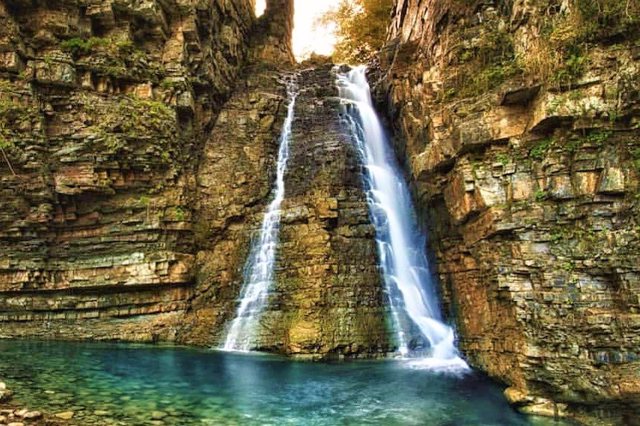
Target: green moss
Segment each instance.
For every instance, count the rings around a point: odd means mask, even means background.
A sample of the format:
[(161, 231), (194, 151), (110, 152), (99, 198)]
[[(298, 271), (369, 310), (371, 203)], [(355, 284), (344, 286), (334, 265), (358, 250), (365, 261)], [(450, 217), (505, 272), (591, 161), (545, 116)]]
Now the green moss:
[(139, 197), (138, 203), (143, 206), (148, 207), (150, 203), (150, 197), (146, 196), (147, 195), (143, 195)]
[(579, 138), (574, 138), (565, 144), (565, 148), (568, 152), (573, 154), (574, 153), (578, 151), (578, 150), (582, 145), (582, 140)]
[(510, 159), (510, 158), (507, 154), (503, 153), (500, 153), (496, 155), (496, 161), (500, 163), (504, 166), (505, 166), (509, 163)]
[(537, 38), (532, 40), (528, 48), (521, 57), (526, 74), (535, 79), (562, 85), (570, 84), (584, 75), (589, 66), (588, 49), (595, 43), (608, 43), (613, 36), (618, 40), (632, 40), (637, 37), (640, 27), (640, 0), (566, 0), (561, 7), (559, 2), (550, 2), (544, 12), (544, 19), (538, 19)]
[(535, 200), (538, 202), (540, 202), (545, 200), (548, 198), (548, 194), (546, 191), (542, 190), (537, 190), (534, 195)]
[(60, 45), (61, 49), (70, 52), (77, 59), (83, 56), (91, 55), (90, 62), (91, 68), (102, 75), (118, 78), (126, 77), (144, 80), (159, 81), (165, 76), (166, 70), (155, 61), (150, 60), (146, 52), (136, 47), (131, 40), (117, 40), (113, 38), (102, 38), (98, 37), (84, 38), (75, 37), (64, 41)]
[(459, 51), (458, 57), (460, 64), (457, 74), (451, 77), (444, 85), (442, 99), (447, 100), (455, 96), (464, 98), (479, 96), (498, 87), (508, 79), (521, 73), (522, 71), (520, 64), (516, 59), (512, 36), (507, 30), (494, 23), (493, 27), (485, 27), (482, 32), (477, 38), (477, 42), (472, 49), (462, 45), (458, 47)]
[(0, 85), (0, 147), (3, 151), (16, 148), (16, 142), (20, 142), (24, 137), (24, 131), (20, 130), (23, 124), (33, 122), (40, 119), (37, 108), (25, 103), (24, 99), (11, 83), (7, 81), (3, 81)]
[(537, 160), (542, 160), (551, 146), (554, 141), (550, 138), (545, 138), (537, 143), (530, 151), (529, 154), (530, 158)]
[(489, 66), (480, 70), (475, 73), (471, 71), (465, 80), (465, 83), (460, 86), (458, 93), (461, 97), (472, 97), (479, 96), (499, 86), (509, 78), (519, 74), (521, 71), (516, 62), (508, 62)]
[(606, 130), (602, 130), (598, 131), (592, 132), (582, 137), (575, 137), (570, 140), (564, 145), (564, 149), (568, 152), (573, 154), (579, 150), (582, 146), (587, 145), (594, 146), (599, 148), (603, 147), (605, 143), (610, 139), (613, 134), (613, 132)]
[(551, 233), (550, 238), (552, 242), (557, 242), (563, 240), (566, 236), (565, 232), (562, 231), (564, 230), (555, 230)]
[(578, 18), (576, 24), (580, 38), (586, 41), (591, 41), (600, 39), (631, 30), (639, 24), (640, 20), (640, 3), (636, 0), (573, 0), (573, 6)]
[[(564, 58), (559, 68), (557, 69), (552, 77), (552, 81), (559, 84), (569, 84), (577, 80), (583, 76), (589, 64), (589, 58), (585, 54), (583, 47), (579, 45), (572, 45), (567, 47)], [(578, 92), (575, 96), (579, 96)]]
[(137, 50), (134, 43), (132, 41), (128, 40), (120, 40), (115, 43), (115, 46), (119, 52), (119, 53), (124, 54), (130, 54), (136, 52)]
[(631, 151), (633, 162), (634, 165), (638, 172), (640, 172), (640, 148), (636, 148)]
[(132, 142), (153, 138), (158, 157), (166, 163), (173, 145), (172, 143), (181, 139), (177, 131), (176, 117), (173, 109), (161, 102), (126, 96), (112, 99), (112, 102), (102, 103), (96, 103), (96, 99), (85, 95), (79, 95), (84, 97), (80, 99), (79, 103), (83, 104), (85, 111), (92, 116), (93, 125), (91, 129), (108, 151), (114, 154), (127, 147)]
[(96, 37), (92, 37), (85, 39), (76, 37), (64, 41), (60, 43), (60, 48), (67, 51), (71, 52), (75, 56), (86, 55), (90, 53), (95, 49), (99, 47), (102, 48), (108, 47), (112, 42), (112, 40), (105, 38)]
[(7, 149), (13, 146), (13, 142), (9, 140), (8, 140), (2, 136), (0, 136), (0, 149)]
[(593, 132), (584, 137), (585, 142), (595, 146), (602, 147), (605, 143), (605, 142), (609, 140), (613, 134), (613, 132), (606, 130), (599, 131)]
[(575, 269), (575, 265), (573, 262), (569, 261), (566, 261), (561, 264), (561, 268), (566, 272), (571, 273)]
[(177, 207), (173, 209), (173, 215), (177, 221), (184, 221), (186, 217), (186, 214), (183, 208), (181, 207)]

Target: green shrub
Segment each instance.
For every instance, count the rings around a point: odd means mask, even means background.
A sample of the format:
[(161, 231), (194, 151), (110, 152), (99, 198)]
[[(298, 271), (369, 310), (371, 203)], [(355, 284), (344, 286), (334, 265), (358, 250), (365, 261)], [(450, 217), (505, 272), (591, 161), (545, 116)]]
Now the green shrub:
[(95, 37), (90, 37), (89, 39), (85, 39), (76, 37), (63, 41), (60, 45), (61, 49), (71, 52), (75, 56), (85, 55), (91, 53), (95, 48), (102, 47), (100, 48), (108, 47), (111, 43), (110, 39)]
[(575, 10), (576, 18), (575, 24), (577, 28), (581, 39), (587, 41), (591, 41), (610, 36), (619, 33), (630, 30), (640, 22), (640, 2), (637, 0), (573, 0), (572, 5)]
[(578, 45), (567, 46), (565, 56), (552, 79), (555, 83), (564, 84), (569, 84), (577, 80), (584, 75), (585, 72), (589, 63), (589, 59), (584, 55), (583, 48)]

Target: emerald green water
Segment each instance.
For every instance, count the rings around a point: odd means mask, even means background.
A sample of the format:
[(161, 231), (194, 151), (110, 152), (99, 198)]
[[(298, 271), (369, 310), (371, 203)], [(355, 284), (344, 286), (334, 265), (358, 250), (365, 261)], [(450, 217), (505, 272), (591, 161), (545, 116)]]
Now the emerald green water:
[(333, 364), (292, 362), (282, 358), (261, 355), (250, 356), (182, 348), (136, 345), (0, 340), (0, 376), (29, 408), (53, 412), (74, 410), (76, 424), (119, 425), (406, 425), (503, 425), (554, 424), (551, 420), (527, 418), (514, 412), (505, 401), (498, 386), (478, 374), (454, 377), (411, 368), (399, 361), (350, 362)]

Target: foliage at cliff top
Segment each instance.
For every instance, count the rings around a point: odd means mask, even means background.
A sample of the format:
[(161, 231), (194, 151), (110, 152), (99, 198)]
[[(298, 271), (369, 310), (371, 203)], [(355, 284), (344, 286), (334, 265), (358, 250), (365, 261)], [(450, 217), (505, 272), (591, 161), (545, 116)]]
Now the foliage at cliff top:
[(337, 62), (354, 63), (363, 63), (368, 61), (378, 52), (385, 42), (387, 28), (393, 3), (393, 0), (341, 0), (338, 7), (324, 15), (322, 19), (322, 24), (337, 23), (337, 41), (335, 48), (334, 59)]
[(592, 44), (617, 42), (636, 38), (640, 27), (640, 0), (571, 0), (566, 3), (555, 1), (550, 3), (543, 18), (538, 21), (538, 37), (534, 39), (521, 59), (523, 68), (531, 75), (565, 84), (578, 77), (586, 70), (588, 58), (584, 53)]

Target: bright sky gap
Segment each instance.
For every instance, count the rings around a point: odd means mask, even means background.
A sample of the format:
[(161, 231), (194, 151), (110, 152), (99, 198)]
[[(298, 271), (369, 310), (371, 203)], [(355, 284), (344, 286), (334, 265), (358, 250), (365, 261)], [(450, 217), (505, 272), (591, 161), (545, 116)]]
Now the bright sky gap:
[[(322, 15), (328, 11), (338, 6), (340, 0), (295, 0), (295, 10), (293, 40), (293, 46), (294, 54), (298, 60), (302, 60), (308, 57), (311, 53), (315, 53), (323, 55), (332, 55), (336, 41), (336, 28), (335, 24), (327, 25), (320, 25), (319, 20)], [(256, 14), (259, 16), (263, 13), (266, 6), (266, 0), (256, 0)]]

